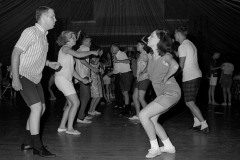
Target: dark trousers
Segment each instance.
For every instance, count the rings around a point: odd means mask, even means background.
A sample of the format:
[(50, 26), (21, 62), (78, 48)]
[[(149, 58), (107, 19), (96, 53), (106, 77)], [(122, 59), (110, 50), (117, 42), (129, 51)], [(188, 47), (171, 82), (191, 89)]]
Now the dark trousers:
[(87, 106), (89, 101), (91, 97), (90, 85), (89, 84), (85, 84), (81, 82), (79, 82), (79, 90), (80, 96), (79, 94), (80, 103), (80, 107), (78, 115), (78, 119), (82, 119), (80, 120), (84, 119)]
[(120, 82), (120, 74), (115, 74), (115, 78), (114, 83), (115, 87), (114, 92), (117, 106), (120, 107), (122, 107), (124, 104), (122, 92)]

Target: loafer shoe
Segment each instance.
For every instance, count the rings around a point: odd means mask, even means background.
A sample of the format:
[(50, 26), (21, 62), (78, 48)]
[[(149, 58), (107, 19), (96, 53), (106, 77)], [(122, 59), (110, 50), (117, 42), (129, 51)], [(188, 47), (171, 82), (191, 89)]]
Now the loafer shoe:
[(196, 131), (197, 131), (201, 129), (201, 125), (193, 127), (189, 128)]
[(33, 149), (32, 146), (24, 144), (22, 144), (21, 147), (21, 151), (25, 151)]
[(50, 157), (48, 158), (55, 157), (56, 157), (56, 155), (47, 150), (43, 145), (40, 149), (37, 149), (33, 148), (33, 155), (37, 156), (46, 157)]
[(207, 127), (203, 129), (198, 131), (200, 133), (206, 134), (210, 132), (210, 131), (209, 127)]

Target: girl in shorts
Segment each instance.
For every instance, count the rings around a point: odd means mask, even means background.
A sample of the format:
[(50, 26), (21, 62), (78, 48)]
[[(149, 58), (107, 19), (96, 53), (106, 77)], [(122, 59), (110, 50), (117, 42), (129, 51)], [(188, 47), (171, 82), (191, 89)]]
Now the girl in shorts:
[[(139, 116), (140, 121), (147, 134), (150, 141), (151, 149), (149, 149), (146, 158), (153, 158), (159, 155), (163, 152), (174, 153), (176, 151), (164, 129), (158, 122), (159, 116), (166, 112), (171, 107), (178, 102), (181, 96), (181, 92), (180, 88), (173, 75), (177, 71), (179, 66), (177, 62), (173, 58), (171, 54), (172, 52), (172, 41), (168, 32), (164, 30), (154, 30), (148, 39), (148, 46), (152, 48), (153, 52), (152, 58), (149, 62), (148, 72), (152, 85), (157, 96), (153, 101), (140, 111)], [(160, 138), (164, 146), (160, 148), (157, 140), (157, 136)]]
[[(73, 127), (73, 123), (79, 106), (80, 102), (76, 93), (76, 91), (72, 82), (73, 77), (81, 81), (86, 84), (90, 82), (92, 80), (88, 80), (84, 79), (77, 74), (74, 69), (74, 64), (75, 62), (73, 57), (82, 58), (93, 54), (94, 55), (99, 55), (97, 54), (99, 53), (90, 51), (82, 52), (74, 51), (72, 48), (76, 43), (77, 38), (75, 33), (71, 31), (63, 31), (60, 35), (57, 40), (58, 45), (61, 46), (58, 56), (58, 62), (61, 64), (62, 68), (61, 70), (55, 73), (55, 83), (58, 89), (63, 93), (67, 100), (68, 105), (65, 107), (64, 111), (59, 128), (58, 127), (58, 132), (66, 132), (67, 134), (76, 135), (80, 135), (80, 132), (74, 129)], [(66, 124), (67, 122), (67, 126), (66, 128)]]

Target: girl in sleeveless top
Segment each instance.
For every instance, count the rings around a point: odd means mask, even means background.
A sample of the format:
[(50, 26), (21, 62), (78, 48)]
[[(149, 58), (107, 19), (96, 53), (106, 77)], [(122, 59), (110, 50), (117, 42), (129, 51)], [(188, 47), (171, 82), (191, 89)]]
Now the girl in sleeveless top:
[[(60, 125), (58, 129), (58, 132), (66, 132), (67, 134), (76, 135), (80, 135), (80, 131), (74, 130), (73, 125), (74, 120), (79, 106), (80, 102), (76, 93), (72, 80), (73, 77), (83, 82), (84, 83), (88, 83), (92, 80), (88, 80), (84, 79), (77, 74), (74, 69), (74, 61), (73, 57), (81, 58), (94, 54), (92, 55), (96, 55), (99, 53), (90, 51), (84, 52), (80, 52), (72, 50), (72, 48), (76, 43), (76, 35), (74, 32), (70, 31), (63, 31), (59, 37), (58, 38), (57, 42), (59, 46), (62, 46), (60, 50), (59, 51), (58, 58), (58, 62), (61, 64), (62, 68), (61, 70), (55, 73), (55, 83), (58, 89), (63, 93), (67, 100), (68, 105), (64, 108), (64, 111), (62, 119)], [(67, 126), (66, 128), (66, 124), (67, 122)]]
[[(145, 158), (153, 158), (161, 154), (162, 152), (175, 153), (176, 151), (169, 138), (162, 126), (158, 123), (158, 119), (160, 115), (166, 112), (171, 107), (178, 102), (181, 96), (181, 92), (180, 88), (173, 75), (178, 69), (179, 66), (177, 62), (175, 61), (170, 53), (172, 52), (172, 41), (168, 32), (164, 30), (154, 30), (148, 38), (148, 46), (152, 48), (153, 54), (149, 62), (148, 71), (149, 75), (149, 79), (151, 80), (154, 90), (157, 96), (155, 99), (144, 108), (143, 108), (139, 114), (139, 118), (141, 123), (147, 134), (150, 141), (151, 148)], [(159, 137), (164, 145), (163, 147), (159, 147), (157, 139), (157, 135)]]

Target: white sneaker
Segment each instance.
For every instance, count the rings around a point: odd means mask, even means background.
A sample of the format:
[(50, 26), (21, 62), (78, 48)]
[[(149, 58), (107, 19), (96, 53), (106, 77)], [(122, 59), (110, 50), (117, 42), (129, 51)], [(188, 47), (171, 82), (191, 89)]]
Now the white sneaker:
[(146, 158), (153, 158), (161, 154), (161, 153), (160, 149), (149, 149), (148, 151), (148, 155), (147, 153)]
[(176, 151), (175, 147), (174, 146), (171, 148), (167, 148), (163, 146), (161, 147), (160, 148), (161, 153), (162, 152), (171, 153), (175, 153)]
[(82, 133), (76, 130), (73, 131), (66, 131), (66, 134), (75, 135), (80, 135)]
[(61, 132), (66, 132), (68, 130), (66, 128), (62, 129), (63, 128), (59, 128), (56, 130), (60, 133)]
[(94, 116), (96, 115), (94, 111), (92, 112), (88, 112), (89, 115)]
[(94, 110), (95, 115), (101, 115), (101, 112), (95, 111)]
[(86, 116), (85, 119), (90, 120), (94, 118), (91, 116)]
[(93, 122), (89, 120), (88, 121), (85, 117), (84, 120), (77, 119), (77, 123), (90, 124)]
[(127, 118), (130, 120), (139, 120), (139, 117), (135, 115), (133, 117)]

